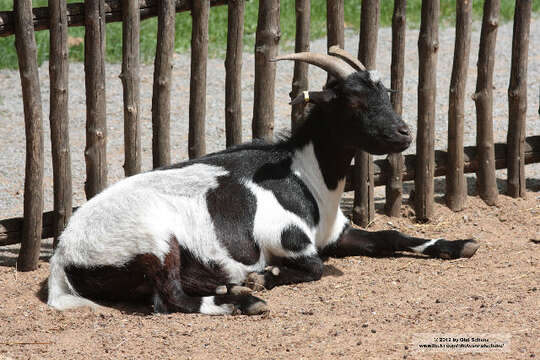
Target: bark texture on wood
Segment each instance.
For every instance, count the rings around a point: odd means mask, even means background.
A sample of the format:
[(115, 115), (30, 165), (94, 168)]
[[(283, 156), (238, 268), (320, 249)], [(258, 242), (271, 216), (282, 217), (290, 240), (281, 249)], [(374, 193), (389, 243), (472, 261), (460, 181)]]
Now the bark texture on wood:
[(527, 67), (531, 12), (532, 0), (516, 0), (514, 19), (512, 50), (512, 58), (510, 84), (508, 90), (509, 112), (509, 120), (507, 140), (508, 148), (508, 180), (507, 189), (508, 195), (515, 198), (526, 196), (526, 190), (524, 160), (524, 146), (526, 123), (527, 99)]
[(134, 175), (141, 171), (141, 156), (142, 152), (141, 137), (140, 112), (140, 77), (139, 73), (140, 69), (139, 41), (140, 35), (140, 21), (138, 3), (131, 0), (122, 0), (122, 13), (123, 17), (122, 30), (123, 39), (122, 48), (123, 53), (121, 78), (123, 87), (124, 115), (124, 139), (125, 155), (124, 172), (126, 177)]
[(156, 53), (154, 65), (153, 93), (152, 104), (152, 141), (153, 167), (156, 168), (170, 164), (170, 102), (172, 67), (172, 60), (174, 48), (175, 26), (175, 5), (173, 0), (159, 0), (158, 5), (158, 29)]
[[(310, 37), (310, 0), (296, 0), (295, 3), (296, 25), (295, 52), (305, 52), (309, 51), (310, 47), (309, 41)], [(308, 64), (301, 62), (295, 62), (292, 86), (292, 90), (290, 93), (291, 100), (304, 91), (308, 89)], [(292, 106), (291, 111), (291, 128), (293, 132), (302, 124), (304, 117), (305, 103), (301, 103)]]
[[(371, 155), (363, 151), (358, 151), (355, 157), (355, 168), (354, 179), (356, 188), (355, 192), (353, 212), (353, 222), (365, 227), (374, 219), (375, 213), (373, 190), (373, 160)], [(363, 0), (361, 10), (361, 26), (360, 30), (358, 58), (368, 70), (375, 69), (378, 32), (379, 11), (380, 9), (379, 0)]]
[(253, 138), (272, 140), (274, 127), (274, 97), (275, 83), (276, 63), (268, 61), (278, 55), (280, 35), (280, 0), (267, 0), (259, 2), (259, 9), (256, 35), (255, 54), (255, 73), (254, 96), (254, 103), (252, 129)]
[(242, 101), (241, 97), (242, 89), (241, 77), (242, 69), (243, 38), (244, 24), (245, 0), (230, 0), (228, 6), (228, 26), (227, 47), (225, 63), (226, 74), (225, 81), (225, 112), (226, 134), (226, 148), (242, 143)]
[(467, 187), (463, 169), (463, 153), (464, 121), (464, 109), (466, 90), (467, 71), (469, 63), (472, 19), (472, 0), (456, 1), (456, 33), (452, 73), (449, 94), (448, 131), (448, 151), (449, 157), (448, 172), (446, 178), (446, 203), (449, 208), (454, 211), (462, 211), (465, 205), (467, 193)]
[[(66, 226), (71, 215), (72, 203), (72, 185), (71, 162), (69, 138), (68, 93), (68, 82), (69, 68), (67, 38), (67, 9), (66, 2), (62, 0), (49, 0), (51, 20), (50, 39), (50, 59), (49, 63), (50, 83), (50, 119), (53, 172), (54, 202), (54, 211), (55, 215), (54, 224), (56, 234), (60, 234)], [(52, 246), (56, 247), (58, 239), (56, 235)]]
[(32, 0), (16, 0), (14, 6), (16, 17), (16, 31), (15, 42), (18, 59), (23, 99), (25, 123), (26, 147), (25, 179), (24, 192), (24, 219), (22, 231), (22, 243), (17, 262), (17, 271), (30, 271), (36, 269), (39, 256), (41, 239), (43, 202), (43, 176), (44, 158), (42, 111), (39, 78), (37, 60), (37, 51), (32, 22)]
[[(84, 26), (84, 4), (82, 3), (72, 3), (67, 5), (67, 14), (68, 26)], [(48, 7), (33, 8), (33, 22), (35, 31), (48, 29), (50, 26), (50, 16)], [(105, 4), (105, 9), (106, 23), (122, 21), (122, 0), (108, 0)], [(15, 17), (13, 11), (0, 11), (0, 37), (10, 36), (14, 34)], [(148, 18), (157, 16), (158, 10), (158, 2), (161, 0), (138, 0), (140, 14), (141, 20)], [(173, 0), (175, 4), (175, 12), (183, 12), (191, 10), (191, 0)], [(227, 4), (229, 0), (211, 0), (211, 6), (218, 6)]]
[(87, 179), (85, 185), (85, 192), (88, 200), (103, 190), (107, 185), (106, 137), (107, 132), (106, 123), (105, 70), (105, 25), (104, 0), (86, 0), (85, 5), (85, 74), (86, 96), (86, 143), (85, 154)]
[(479, 196), (489, 205), (496, 205), (498, 194), (495, 171), (493, 141), (493, 121), (492, 117), (493, 109), (493, 76), (495, 57), (495, 50), (500, 7), (500, 0), (485, 0), (484, 7), (477, 67), (477, 76), (476, 91), (473, 97), (476, 106), (477, 126), (477, 134), (476, 143), (479, 150), (479, 165), (477, 173), (477, 187)]
[[(391, 101), (395, 112), (401, 116), (402, 112), (403, 87), (404, 69), (405, 40), (406, 26), (406, 0), (395, 0), (392, 21), (392, 51), (391, 74), (391, 89), (396, 90), (391, 95)], [(385, 213), (389, 216), (399, 217), (401, 208), (403, 191), (402, 178), (404, 159), (402, 153), (388, 154), (388, 161), (390, 165), (388, 181), (385, 191), (386, 191)]]
[(426, 221), (430, 219), (433, 213), (434, 201), (434, 128), (436, 97), (436, 75), (438, 43), (438, 28), (440, 4), (439, 0), (423, 0), (422, 4), (420, 33), (418, 42), (419, 52), (418, 116), (417, 141), (417, 163), (415, 183), (415, 209), (417, 220)]
[(207, 68), (208, 46), (208, 21), (210, 6), (209, 0), (193, 0), (192, 5), (192, 20), (191, 59), (190, 93), (189, 114), (189, 128), (188, 153), (190, 158), (196, 158), (202, 156), (206, 153), (205, 132), (206, 100), (206, 84)]
[[(327, 46), (328, 50), (331, 46), (337, 45), (344, 50), (344, 0), (327, 0)], [(327, 77), (327, 83), (332, 79), (332, 75), (328, 74)]]

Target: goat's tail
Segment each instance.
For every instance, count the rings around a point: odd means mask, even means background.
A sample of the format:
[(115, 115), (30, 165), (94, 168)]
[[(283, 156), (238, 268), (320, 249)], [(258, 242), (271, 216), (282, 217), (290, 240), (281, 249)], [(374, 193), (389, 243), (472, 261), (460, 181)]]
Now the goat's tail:
[(50, 275), (48, 281), (48, 304), (49, 306), (58, 310), (64, 310), (83, 306), (98, 307), (95, 303), (78, 295), (70, 284), (65, 272), (64, 265), (62, 261), (62, 254), (55, 250), (55, 254), (50, 258)]

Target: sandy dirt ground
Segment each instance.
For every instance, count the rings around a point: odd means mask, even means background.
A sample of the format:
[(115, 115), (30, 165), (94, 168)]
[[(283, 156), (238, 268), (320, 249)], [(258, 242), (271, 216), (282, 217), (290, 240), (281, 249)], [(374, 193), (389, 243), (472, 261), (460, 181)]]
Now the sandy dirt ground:
[[(39, 270), (21, 274), (15, 271), (16, 248), (0, 248), (0, 287), (2, 294), (0, 304), (0, 359), (228, 359), (405, 359), (441, 359), (452, 358), (527, 359), (540, 357), (540, 192), (529, 192), (526, 200), (501, 196), (499, 207), (487, 207), (479, 198), (469, 197), (467, 211), (454, 213), (437, 203), (435, 220), (427, 224), (415, 224), (409, 206), (403, 206), (403, 218), (389, 218), (380, 213), (370, 227), (374, 230), (393, 228), (419, 236), (453, 239), (474, 237), (483, 244), (473, 258), (447, 261), (406, 255), (379, 259), (360, 257), (327, 261), (321, 281), (280, 287), (256, 294), (268, 301), (270, 313), (251, 317), (242, 315), (214, 317), (195, 314), (154, 315), (151, 309), (124, 305), (96, 310), (80, 309), (61, 313), (48, 308), (44, 302), (46, 291), (43, 285), (47, 278), (50, 243), (45, 244)], [(414, 336), (421, 333), (431, 333), (437, 336), (468, 334), (501, 334), (509, 338), (508, 353), (497, 350), (488, 353), (447, 351), (443, 352), (420, 352)], [(350, 199), (344, 199), (344, 208), (350, 208)]]

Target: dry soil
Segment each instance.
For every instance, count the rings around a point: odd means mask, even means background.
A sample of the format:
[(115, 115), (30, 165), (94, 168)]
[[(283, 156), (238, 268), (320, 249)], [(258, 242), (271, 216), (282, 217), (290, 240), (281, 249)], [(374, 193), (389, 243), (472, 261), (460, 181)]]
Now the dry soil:
[[(393, 228), (420, 236), (453, 239), (474, 237), (483, 244), (473, 258), (447, 261), (407, 255), (385, 258), (358, 257), (328, 261), (321, 281), (280, 287), (256, 294), (269, 302), (270, 313), (258, 316), (212, 316), (185, 314), (155, 315), (149, 309), (124, 305), (96, 310), (84, 309), (60, 312), (49, 309), (44, 302), (46, 290), (43, 285), (48, 275), (50, 244), (45, 245), (39, 269), (28, 273), (17, 273), (15, 267), (16, 248), (0, 248), (0, 287), (2, 294), (0, 305), (0, 359), (231, 359), (441, 359), (452, 358), (527, 359), (540, 357), (540, 292), (540, 197), (538, 192), (529, 192), (526, 200), (501, 196), (499, 207), (488, 207), (479, 198), (469, 197), (467, 211), (454, 213), (437, 203), (435, 220), (428, 224), (415, 224), (408, 206), (404, 206), (402, 218), (388, 218), (380, 213), (369, 227), (374, 230)], [(413, 340), (418, 333), (433, 333), (435, 337), (451, 334), (502, 334), (510, 337), (509, 352), (496, 351), (488, 353), (420, 352)], [(350, 208), (350, 199), (344, 199), (344, 208)]]

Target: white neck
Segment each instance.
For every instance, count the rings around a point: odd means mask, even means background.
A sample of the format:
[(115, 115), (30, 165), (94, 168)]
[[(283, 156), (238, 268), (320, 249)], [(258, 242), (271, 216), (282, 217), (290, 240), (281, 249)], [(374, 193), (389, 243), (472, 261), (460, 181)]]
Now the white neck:
[(302, 148), (295, 151), (291, 168), (294, 174), (300, 178), (305, 184), (315, 199), (319, 208), (320, 220), (315, 230), (316, 245), (320, 248), (336, 240), (347, 220), (342, 213), (339, 206), (341, 197), (345, 186), (345, 179), (340, 180), (335, 190), (329, 190), (325, 182), (318, 162), (315, 154), (313, 145), (311, 142)]

